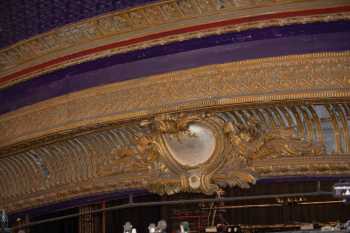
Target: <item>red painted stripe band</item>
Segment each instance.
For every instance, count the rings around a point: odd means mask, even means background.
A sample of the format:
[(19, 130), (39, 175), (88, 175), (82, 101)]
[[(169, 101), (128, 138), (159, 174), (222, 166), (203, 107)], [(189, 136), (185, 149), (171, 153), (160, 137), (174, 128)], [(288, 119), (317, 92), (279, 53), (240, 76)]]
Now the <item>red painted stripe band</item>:
[(50, 61), (30, 67), (14, 73), (7, 75), (0, 79), (0, 85), (10, 81), (18, 79), (22, 76), (27, 74), (59, 64), (68, 60), (71, 60), (88, 55), (99, 52), (142, 42), (157, 39), (168, 36), (197, 31), (219, 27), (244, 23), (265, 20), (271, 19), (292, 17), (299, 16), (305, 16), (329, 13), (333, 13), (346, 12), (350, 11), (350, 6), (339, 7), (331, 8), (308, 10), (292, 12), (288, 12), (271, 14), (256, 16), (228, 20), (205, 24), (193, 26), (185, 28), (167, 31), (154, 34), (131, 39), (123, 41), (117, 42), (86, 50), (75, 53), (54, 59)]

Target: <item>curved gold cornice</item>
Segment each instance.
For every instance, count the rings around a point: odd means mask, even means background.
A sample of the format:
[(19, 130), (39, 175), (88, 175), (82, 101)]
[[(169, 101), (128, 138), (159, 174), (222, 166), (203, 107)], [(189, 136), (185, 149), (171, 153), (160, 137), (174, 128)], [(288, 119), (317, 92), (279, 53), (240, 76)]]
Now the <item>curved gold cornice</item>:
[(6, 148), (21, 142), (25, 142), (47, 136), (68, 132), (73, 130), (111, 122), (122, 121), (145, 117), (165, 112), (184, 111), (215, 107), (252, 103), (264, 103), (276, 101), (305, 100), (322, 100), (334, 98), (350, 98), (350, 82), (349, 75), (350, 52), (340, 52), (338, 53), (322, 53), (303, 55), (297, 55), (235, 62), (218, 65), (212, 65), (134, 80), (93, 88), (41, 102), (0, 116), (0, 130), (2, 134), (0, 141), (0, 148)]
[[(317, 13), (313, 15), (289, 16), (268, 17), (264, 19), (266, 12), (270, 14), (277, 14), (283, 12), (299, 11), (349, 5), (348, 1), (342, 0), (329, 1), (323, 0), (306, 1), (296, 0), (262, 1), (217, 1), (211, 0), (207, 1), (189, 0), (169, 0), (119, 12), (115, 12), (62, 27), (18, 43), (5, 49), (0, 50), (0, 87), (4, 87), (40, 74), (82, 62), (114, 54), (182, 40), (230, 31), (239, 31), (254, 28), (259, 28), (277, 25), (286, 25), (296, 23), (302, 23), (322, 21), (329, 21), (343, 19), (349, 19), (349, 14), (345, 12), (331, 13)], [(234, 25), (221, 25), (224, 20), (238, 19)], [(247, 18), (261, 15), (261, 19), (255, 19), (239, 22), (242, 17)], [(220, 22), (218, 25), (208, 28), (199, 25), (208, 25), (215, 22)]]

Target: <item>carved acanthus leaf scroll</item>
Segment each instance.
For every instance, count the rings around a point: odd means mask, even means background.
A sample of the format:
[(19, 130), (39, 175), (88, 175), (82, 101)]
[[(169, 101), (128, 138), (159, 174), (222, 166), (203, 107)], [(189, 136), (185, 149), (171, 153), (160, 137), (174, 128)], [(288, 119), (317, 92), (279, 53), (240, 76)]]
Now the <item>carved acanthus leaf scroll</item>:
[(226, 133), (229, 137), (231, 142), (236, 149), (236, 153), (249, 160), (256, 160), (268, 158), (275, 158), (288, 156), (317, 155), (324, 153), (324, 148), (320, 145), (308, 141), (297, 136), (294, 129), (289, 127), (287, 128), (267, 128), (260, 124), (255, 118), (251, 118), (246, 125), (241, 124), (239, 125), (235, 125), (231, 122), (226, 123), (224, 128)]

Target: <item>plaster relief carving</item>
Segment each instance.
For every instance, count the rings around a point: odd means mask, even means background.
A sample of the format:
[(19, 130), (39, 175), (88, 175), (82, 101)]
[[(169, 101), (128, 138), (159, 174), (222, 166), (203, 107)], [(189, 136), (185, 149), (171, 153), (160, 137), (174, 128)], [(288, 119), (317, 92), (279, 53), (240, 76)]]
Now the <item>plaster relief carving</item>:
[(253, 161), (290, 156), (319, 155), (324, 152), (322, 146), (298, 137), (292, 128), (266, 128), (255, 118), (251, 118), (244, 124), (236, 124), (229, 121), (225, 121), (217, 116), (209, 114), (167, 114), (158, 116), (151, 120), (147, 120), (140, 123), (142, 127), (147, 129), (146, 134), (136, 138), (136, 150), (138, 154), (139, 161), (135, 161), (138, 166), (142, 163), (148, 172), (148, 176), (146, 188), (160, 194), (171, 194), (179, 192), (199, 192), (211, 194), (218, 190), (220, 186), (238, 186), (244, 188), (255, 182), (255, 175), (252, 168)]
[[(67, 139), (56, 136), (56, 141), (49, 138), (43, 140), (40, 145), (31, 144), (21, 148), (17, 153), (4, 153), (0, 165), (0, 175), (5, 178), (0, 185), (0, 204), (5, 208), (12, 211), (35, 207), (45, 204), (98, 193), (129, 189), (146, 189), (161, 194), (171, 194), (181, 192), (199, 192), (211, 194), (220, 187), (229, 186), (247, 188), (258, 179), (269, 177), (321, 175), (349, 175), (350, 165), (348, 127), (335, 127), (345, 124), (350, 108), (348, 103), (300, 104), (282, 103), (271, 105), (236, 106), (221, 110), (209, 109), (204, 112), (200, 110), (156, 115), (123, 124), (111, 124), (102, 128), (76, 134), (72, 131)], [(333, 138), (335, 143), (327, 144), (327, 138)], [(15, 172), (18, 177), (12, 177)]]

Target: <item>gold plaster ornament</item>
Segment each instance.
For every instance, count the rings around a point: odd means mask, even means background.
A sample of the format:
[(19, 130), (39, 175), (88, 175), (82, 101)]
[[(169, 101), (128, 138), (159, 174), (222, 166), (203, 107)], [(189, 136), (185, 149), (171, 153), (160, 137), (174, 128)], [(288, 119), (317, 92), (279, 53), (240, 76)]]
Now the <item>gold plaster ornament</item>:
[[(270, 178), (288, 176), (343, 176), (350, 175), (350, 146), (348, 121), (350, 109), (349, 101), (343, 100), (334, 101), (328, 100), (313, 102), (309, 100), (301, 102), (279, 102), (225, 107), (157, 114), (137, 120), (107, 125), (98, 125), (98, 128), (79, 131), (70, 131), (66, 134), (40, 140), (40, 144), (30, 142), (24, 147), (13, 147), (11, 151), (0, 151), (0, 176), (5, 177), (0, 184), (0, 205), (11, 212), (27, 209), (80, 197), (130, 189), (146, 189), (161, 194), (170, 194), (180, 192), (204, 192), (209, 194), (219, 187), (232, 186), (247, 187), (256, 180), (263, 178)], [(184, 150), (177, 147), (183, 145), (187, 147), (193, 144), (196, 146)], [(206, 140), (213, 140), (205, 147), (201, 146)], [(189, 153), (196, 156), (183, 156)]]
[[(290, 156), (319, 155), (325, 151), (321, 146), (297, 137), (291, 128), (280, 128), (266, 129), (254, 118), (249, 119), (245, 125), (240, 125), (224, 121), (216, 116), (209, 114), (182, 114), (165, 114), (140, 123), (141, 127), (147, 127), (149, 133), (140, 137), (136, 141), (136, 147), (141, 159), (137, 163), (144, 164), (148, 170), (148, 174), (152, 177), (146, 187), (151, 191), (161, 194), (173, 194), (179, 192), (199, 192), (211, 194), (219, 190), (219, 186), (237, 186), (245, 188), (256, 181), (251, 167), (252, 161)], [(224, 179), (214, 180), (216, 174), (221, 174)]]

